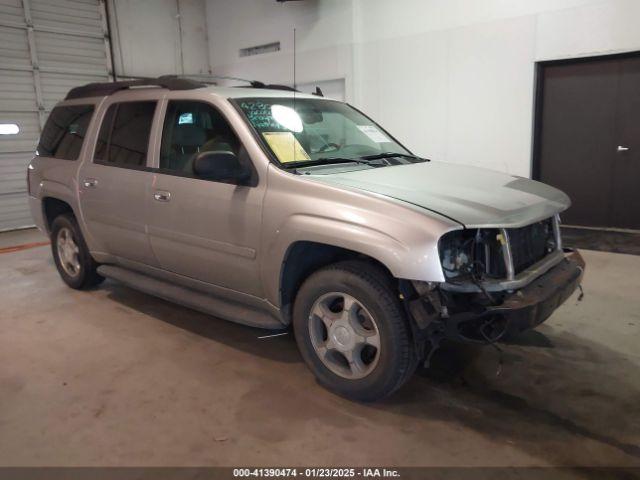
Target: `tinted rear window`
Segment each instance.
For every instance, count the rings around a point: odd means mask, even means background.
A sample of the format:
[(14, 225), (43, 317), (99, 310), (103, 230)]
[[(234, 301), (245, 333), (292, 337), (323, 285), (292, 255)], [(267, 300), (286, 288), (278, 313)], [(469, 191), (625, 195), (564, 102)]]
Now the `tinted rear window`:
[(41, 156), (53, 157), (61, 159), (74, 160), (78, 158), (94, 109), (93, 105), (76, 105), (72, 106), (62, 106), (56, 107), (51, 111), (44, 128), (37, 149), (37, 154)]
[(95, 160), (100, 163), (122, 166), (144, 166), (146, 162), (150, 133), (156, 105), (156, 101), (147, 101), (143, 102), (125, 102), (111, 105), (104, 118), (98, 137), (96, 148)]

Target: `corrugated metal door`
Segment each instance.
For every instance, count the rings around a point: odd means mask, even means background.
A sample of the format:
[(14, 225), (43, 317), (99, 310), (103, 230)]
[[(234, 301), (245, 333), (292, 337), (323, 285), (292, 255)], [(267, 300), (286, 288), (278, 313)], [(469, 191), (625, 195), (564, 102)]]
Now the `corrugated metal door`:
[(89, 82), (110, 80), (111, 67), (104, 1), (100, 0), (0, 0), (0, 101), (0, 133), (3, 125), (17, 124), (20, 132), (0, 134), (0, 231), (32, 225), (26, 198), (26, 166), (33, 155), (41, 129), (55, 103), (64, 97), (70, 88)]

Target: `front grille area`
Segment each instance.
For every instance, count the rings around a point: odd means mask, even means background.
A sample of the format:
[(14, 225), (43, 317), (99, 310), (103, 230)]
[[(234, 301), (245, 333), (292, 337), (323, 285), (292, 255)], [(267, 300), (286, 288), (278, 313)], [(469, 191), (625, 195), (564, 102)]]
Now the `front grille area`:
[(519, 228), (488, 228), (453, 230), (443, 235), (439, 240), (438, 246), (444, 275), (447, 281), (461, 282), (483, 280), (513, 280), (513, 276), (518, 275), (540, 261), (553, 252), (558, 250), (555, 221), (553, 217)]
[(553, 219), (550, 218), (521, 228), (507, 229), (513, 262), (514, 273), (517, 274), (533, 265), (557, 248), (554, 232), (553, 223)]

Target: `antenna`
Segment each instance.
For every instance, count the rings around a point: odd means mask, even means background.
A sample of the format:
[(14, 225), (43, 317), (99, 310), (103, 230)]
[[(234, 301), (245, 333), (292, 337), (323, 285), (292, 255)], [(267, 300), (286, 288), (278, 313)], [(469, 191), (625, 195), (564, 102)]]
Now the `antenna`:
[[(294, 88), (293, 95), (293, 109), (297, 114), (296, 105), (296, 89), (297, 91), (296, 84), (296, 29), (294, 26), (293, 31), (293, 90)], [(292, 132), (292, 137), (293, 137), (292, 141), (293, 155), (292, 157), (295, 162), (296, 160), (296, 141), (295, 134), (296, 133)]]

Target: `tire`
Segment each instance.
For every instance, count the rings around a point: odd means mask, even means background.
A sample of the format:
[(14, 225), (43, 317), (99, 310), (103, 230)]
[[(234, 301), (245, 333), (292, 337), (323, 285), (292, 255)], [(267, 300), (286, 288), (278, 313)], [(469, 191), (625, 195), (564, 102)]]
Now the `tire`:
[[(398, 389), (412, 376), (417, 364), (417, 356), (406, 315), (387, 273), (375, 266), (363, 261), (344, 261), (324, 268), (314, 273), (304, 281), (296, 297), (293, 314), (294, 334), (302, 357), (321, 385), (333, 392), (349, 399), (364, 402), (373, 402), (388, 396)], [(351, 305), (348, 313), (345, 305)], [(353, 350), (348, 348), (355, 343)]]
[(58, 272), (65, 283), (70, 287), (76, 289), (86, 289), (99, 284), (105, 279), (96, 272), (98, 265), (90, 254), (74, 215), (68, 214), (63, 214), (56, 217), (52, 223), (50, 236), (53, 256)]

